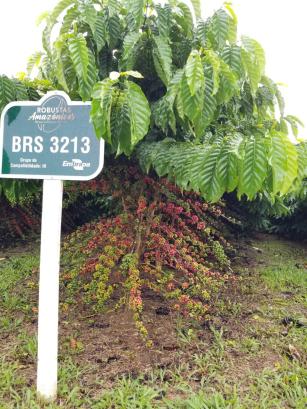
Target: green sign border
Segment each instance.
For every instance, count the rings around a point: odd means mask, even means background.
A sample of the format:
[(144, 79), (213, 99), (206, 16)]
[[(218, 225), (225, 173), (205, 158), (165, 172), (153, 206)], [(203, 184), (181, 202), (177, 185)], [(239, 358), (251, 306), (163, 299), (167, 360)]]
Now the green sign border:
[(2, 112), (0, 122), (0, 178), (11, 179), (27, 179), (66, 180), (85, 181), (90, 180), (94, 178), (99, 175), (103, 168), (104, 164), (104, 148), (105, 144), (103, 139), (100, 140), (99, 161), (99, 167), (92, 175), (86, 176), (50, 175), (14, 174), (5, 174), (1, 173), (3, 163), (5, 159), (4, 157), (4, 151), (3, 147), (4, 143), (4, 122), (5, 116), (8, 110), (13, 107), (28, 106), (37, 107), (42, 105), (44, 101), (53, 96), (60, 96), (64, 97), (68, 105), (73, 106), (86, 106), (91, 105), (91, 102), (71, 101), (70, 97), (63, 91), (50, 91), (43, 96), (39, 101), (16, 101), (12, 102), (5, 106)]

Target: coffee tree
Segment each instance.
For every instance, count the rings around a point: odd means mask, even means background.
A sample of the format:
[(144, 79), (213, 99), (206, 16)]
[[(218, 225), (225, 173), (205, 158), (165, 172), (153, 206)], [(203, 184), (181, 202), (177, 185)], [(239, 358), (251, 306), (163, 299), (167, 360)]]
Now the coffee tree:
[(297, 138), (299, 121), (297, 117), (284, 114), (284, 101), (277, 84), (265, 75), (265, 54), (260, 44), (252, 38), (237, 35), (237, 18), (230, 4), (226, 4), (205, 21), (201, 17), (201, 0), (194, 0), (191, 7), (177, 0), (171, 0), (163, 5), (151, 0), (61, 0), (52, 12), (45, 13), (39, 18), (43, 28), (42, 40), (44, 51), (35, 53), (28, 61), (28, 76), (36, 66), (39, 75), (33, 83), (24, 76), (14, 81), (4, 76), (0, 77), (0, 110), (10, 101), (18, 99), (37, 99), (46, 89), (60, 89), (66, 91), (72, 99), (92, 100), (91, 116), (98, 138), (103, 138), (107, 142), (109, 154), (136, 157), (145, 172), (154, 169), (158, 176), (166, 176), (184, 190), (193, 190), (209, 201), (218, 201), (225, 192), (237, 191), (238, 197), (246, 196), (250, 200), (263, 193), (272, 200), (298, 189), (306, 174), (306, 144), (293, 144), (288, 136), (290, 132)]

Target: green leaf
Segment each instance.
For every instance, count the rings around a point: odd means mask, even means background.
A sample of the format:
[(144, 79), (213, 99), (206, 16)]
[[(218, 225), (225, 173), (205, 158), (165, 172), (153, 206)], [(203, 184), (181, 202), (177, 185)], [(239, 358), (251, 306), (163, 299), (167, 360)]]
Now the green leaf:
[(251, 54), (244, 49), (241, 49), (241, 55), (242, 63), (244, 67), (249, 80), (250, 85), (252, 94), (255, 95), (258, 88), (258, 85), (261, 79), (262, 75), (258, 65), (254, 59), (253, 58)]
[(98, 79), (97, 70), (95, 62), (95, 58), (92, 52), (89, 51), (89, 60), (87, 78), (85, 82), (82, 76), (78, 79), (79, 85), (79, 93), (82, 98), (83, 101), (86, 101), (90, 99), (93, 89), (94, 85)]
[(305, 125), (303, 121), (300, 121), (302, 120), (298, 117), (293, 115), (287, 115), (287, 118), (295, 122), (302, 127), (306, 126)]
[(120, 2), (117, 0), (108, 0), (108, 6), (110, 18), (111, 17), (115, 15), (118, 15), (120, 11), (120, 6), (121, 8)]
[(133, 32), (127, 34), (124, 40), (123, 47), (123, 53), (122, 58), (120, 62), (120, 66), (122, 70), (130, 70), (134, 68), (135, 64), (136, 56), (137, 58), (136, 48), (142, 36), (142, 33), (138, 32)]
[(69, 88), (67, 84), (62, 56), (63, 49), (66, 47), (66, 38), (62, 36), (61, 36), (55, 41), (54, 46), (55, 53), (54, 58), (54, 62), (55, 72), (58, 82), (63, 88), (66, 92), (69, 92)]
[(255, 40), (251, 38), (246, 36), (241, 36), (242, 43), (246, 51), (248, 51), (253, 60), (257, 65), (261, 76), (264, 74), (265, 64), (265, 54), (263, 49), (259, 43)]
[(105, 80), (97, 84), (94, 89), (91, 116), (96, 132), (97, 136), (105, 139), (113, 148), (118, 154), (125, 153), (127, 156), (131, 154), (136, 144), (147, 134), (150, 122), (150, 117), (151, 113), (147, 99), (138, 85), (131, 81), (125, 80), (123, 88), (118, 86), (118, 80), (105, 79)]
[(200, 112), (200, 116), (197, 118), (196, 129), (196, 135), (201, 136), (204, 134), (206, 129), (213, 119), (216, 111), (217, 105), (216, 97), (213, 94), (213, 82), (210, 78), (206, 78), (205, 87), (205, 91), (203, 100), (202, 109)]
[(259, 43), (255, 40), (245, 36), (241, 37), (243, 47), (241, 50), (241, 54), (242, 62), (250, 82), (251, 90), (253, 95), (255, 95), (260, 81), (264, 73), (265, 65), (265, 55), (263, 50)]
[(31, 87), (27, 87), (27, 92), (28, 96), (27, 100), (36, 101), (40, 100), (41, 98), (40, 94), (33, 88)]
[(150, 170), (155, 159), (156, 155), (160, 149), (160, 144), (157, 143), (143, 142), (138, 145), (138, 146), (136, 150), (136, 155), (139, 161), (141, 167), (144, 172), (148, 173)]
[(282, 195), (284, 195), (288, 193), (291, 189), (294, 181), (298, 175), (298, 154), (295, 145), (291, 142), (287, 136), (283, 139), (285, 139), (284, 143), (284, 147), (286, 151), (287, 159), (285, 177), (280, 191)]
[(13, 80), (15, 87), (16, 100), (20, 101), (22, 100), (26, 101), (29, 99), (27, 87), (21, 82), (15, 79)]
[(277, 86), (275, 88), (275, 93), (278, 104), (280, 114), (283, 118), (284, 115), (285, 107), (285, 102), (283, 97), (282, 94)]
[[(171, 149), (175, 145), (174, 141), (168, 142), (167, 144), (165, 140), (163, 142), (156, 144), (160, 146), (160, 148), (157, 153), (154, 159), (153, 166), (159, 177), (166, 176), (169, 172), (170, 174), (171, 152), (172, 154)], [(164, 154), (161, 148), (162, 146), (164, 149)]]
[(47, 22), (46, 26), (43, 31), (42, 36), (42, 44), (44, 49), (49, 57), (53, 56), (52, 55), (51, 42), (51, 38), (52, 26), (49, 22), (49, 20), (47, 20)]
[(224, 149), (223, 155), (227, 158), (226, 171), (226, 191), (229, 193), (233, 191), (237, 188), (239, 181), (239, 165), (241, 160), (239, 151), (243, 140), (243, 136), (237, 132), (236, 134), (225, 138)]
[(304, 127), (304, 125), (300, 119), (295, 116), (291, 115), (287, 115), (284, 119), (286, 121), (290, 124), (293, 135), (294, 135), (296, 139), (298, 136), (299, 131), (298, 126), (299, 125), (303, 127)]
[(32, 73), (34, 68), (38, 67), (41, 61), (43, 54), (43, 53), (39, 51), (34, 53), (29, 57), (27, 65), (27, 74), (30, 76)]
[(50, 14), (50, 21), (51, 25), (55, 24), (58, 18), (62, 12), (70, 6), (71, 6), (76, 4), (76, 0), (61, 0), (54, 8)]
[(155, 68), (158, 75), (165, 85), (167, 86), (170, 80), (172, 73), (171, 69), (172, 61), (172, 52), (170, 47), (167, 41), (162, 37), (153, 36), (153, 56)]
[(190, 90), (192, 96), (194, 96), (197, 91), (201, 91), (204, 87), (205, 81), (203, 65), (201, 59), (199, 52), (195, 50), (193, 50), (188, 58), (187, 63), (185, 69), (185, 73)]
[(221, 57), (226, 64), (231, 68), (233, 72), (235, 72), (238, 77), (240, 77), (242, 72), (241, 51), (240, 47), (236, 45), (227, 45), (227, 47), (226, 45), (222, 51), (221, 56)]
[(301, 183), (303, 179), (307, 177), (307, 143), (305, 142), (306, 143), (301, 143), (297, 145), (296, 146), (298, 157), (298, 182)]
[(281, 131), (283, 133), (288, 134), (288, 126), (286, 121), (282, 118), (281, 118), (279, 122), (278, 131)]
[(176, 133), (176, 119), (173, 108), (173, 105), (168, 95), (166, 95), (152, 105), (152, 115), (154, 122), (156, 126), (162, 129), (165, 134), (169, 134), (169, 127), (175, 135)]
[(121, 40), (122, 40), (122, 28), (120, 19), (118, 15), (114, 15), (108, 19), (108, 23), (109, 33), (108, 31), (109, 37), (109, 44), (112, 49), (116, 48)]
[(82, 3), (78, 4), (80, 16), (82, 21), (87, 24), (90, 28), (93, 35), (95, 33), (96, 29), (97, 12), (93, 4), (91, 4), (87, 2), (80, 2)]
[(129, 70), (124, 73), (124, 74), (130, 76), (131, 76), (138, 79), (142, 79), (144, 78), (143, 76), (140, 72), (132, 70)]
[(159, 32), (159, 35), (164, 37), (167, 38), (169, 37), (172, 19), (172, 12), (171, 7), (167, 4), (163, 7), (159, 4), (155, 5), (155, 7), (157, 14), (157, 24)]
[(97, 137), (105, 139), (109, 144), (112, 144), (111, 129), (111, 112), (112, 104), (115, 92), (113, 86), (115, 82), (107, 78), (101, 82), (97, 83), (94, 88), (92, 96), (93, 97), (91, 113), (91, 117), (95, 130)]
[(45, 23), (48, 18), (50, 14), (50, 11), (45, 11), (43, 12), (39, 15), (38, 16), (35, 21), (36, 26), (38, 26), (39, 27), (44, 21)]
[(287, 166), (287, 157), (286, 152), (284, 148), (284, 134), (280, 133), (274, 132), (271, 137), (271, 147), (269, 161), (272, 169), (273, 179), (273, 194), (277, 194), (281, 190), (283, 183)]
[(224, 3), (224, 6), (230, 15), (229, 24), (229, 26), (228, 39), (231, 44), (235, 44), (237, 39), (237, 26), (238, 20), (236, 15), (232, 7), (231, 8), (231, 3)]
[(201, 0), (191, 0), (191, 4), (192, 4), (195, 15), (197, 19), (201, 17)]
[(68, 45), (71, 59), (78, 77), (78, 78), (82, 78), (86, 83), (87, 80), (88, 69), (89, 61), (89, 55), (87, 46), (86, 41), (82, 34), (78, 34), (78, 35), (69, 39)]
[(237, 77), (235, 75), (231, 70), (227, 64), (222, 61), (221, 60), (220, 73), (220, 85), (219, 90), (217, 94), (217, 100), (218, 104), (226, 103), (232, 98), (239, 88), (239, 85), (237, 81)]
[(273, 194), (281, 193), (282, 195), (287, 193), (290, 189), (292, 184), (298, 173), (298, 166), (297, 151), (294, 145), (290, 141), (287, 135), (283, 133), (274, 131), (271, 135), (271, 145), (269, 162), (271, 166), (272, 170), (273, 178)]
[[(170, 155), (170, 163), (172, 164), (171, 175), (174, 180), (178, 186), (185, 190), (191, 190), (192, 183), (193, 177), (194, 165), (202, 154), (208, 150), (208, 147), (197, 145), (183, 143), (181, 148), (177, 142), (177, 147), (175, 144)], [(200, 191), (198, 187), (196, 187), (196, 191)], [(199, 173), (199, 168), (197, 172)]]
[(184, 70), (182, 69), (178, 69), (174, 74), (170, 82), (168, 89), (167, 94), (172, 105), (175, 101), (175, 99), (178, 94), (180, 90), (181, 84), (182, 79), (184, 74)]
[(199, 177), (201, 178), (199, 185), (200, 191), (204, 197), (206, 197), (208, 201), (213, 202), (219, 200), (221, 196), (222, 196), (226, 189), (227, 174), (226, 171), (226, 162), (225, 157), (223, 153), (222, 145), (213, 145), (207, 155), (206, 155), (203, 167), (200, 171)]
[(61, 55), (61, 61), (63, 72), (68, 89), (71, 94), (71, 92), (75, 93), (77, 91), (78, 85), (78, 81), (75, 69), (74, 68), (67, 45), (66, 44)]
[(130, 31), (138, 31), (140, 28), (144, 20), (145, 2), (145, 0), (128, 0), (127, 3), (127, 8), (128, 12), (127, 17), (127, 21), (128, 27)]
[(142, 140), (147, 133), (149, 128), (151, 112), (149, 107), (149, 103), (142, 90), (138, 85), (130, 81), (126, 81), (125, 85), (126, 87), (126, 94), (128, 99), (130, 115), (131, 127), (131, 142), (132, 148), (141, 140)]
[(206, 46), (207, 38), (207, 23), (200, 19), (197, 22), (195, 37), (200, 44), (200, 45), (204, 47)]
[(72, 30), (73, 24), (77, 19), (79, 15), (79, 10), (77, 6), (74, 6), (67, 11), (63, 19), (62, 26), (61, 24), (60, 34), (66, 34), (70, 32)]
[(256, 194), (262, 187), (267, 174), (267, 168), (268, 164), (267, 155), (267, 149), (266, 144), (264, 138), (256, 136), (250, 136), (247, 140), (245, 146), (242, 167), (240, 175), (239, 186), (239, 198), (242, 194), (246, 194), (249, 200), (252, 200)]
[(43, 34), (42, 38), (43, 46), (49, 57), (53, 56), (52, 55), (51, 44), (51, 35), (54, 25), (58, 22), (57, 20), (58, 18), (68, 7), (77, 5), (76, 4), (76, 0), (61, 0), (54, 8), (50, 14), (46, 18), (46, 26), (44, 30), (43, 29)]
[[(152, 166), (160, 177), (167, 176), (183, 189), (192, 189), (202, 195), (208, 201), (215, 202), (219, 200), (226, 191), (231, 192), (237, 187), (239, 178), (239, 172), (240, 154), (243, 137), (240, 133), (234, 133), (220, 138), (212, 145), (195, 144), (188, 142), (180, 142), (167, 138), (163, 141), (159, 142), (143, 143), (136, 153), (144, 169), (148, 172)], [(254, 195), (255, 187), (255, 182), (251, 191)], [(263, 184), (258, 184), (258, 189)], [(261, 158), (263, 155), (257, 155)], [(258, 173), (256, 178), (259, 178)]]
[(214, 96), (217, 92), (219, 87), (220, 79), (220, 70), (221, 62), (219, 57), (214, 51), (210, 50), (206, 50), (206, 54), (204, 60), (204, 62), (210, 64), (212, 68), (213, 76), (213, 84), (214, 86), (212, 92)]
[(185, 37), (189, 39), (192, 39), (193, 35), (193, 17), (190, 9), (188, 5), (184, 3), (180, 2), (178, 2), (176, 10), (175, 8), (176, 14), (175, 12), (174, 17), (177, 23), (182, 29)]
[(107, 25), (106, 17), (104, 12), (100, 10), (97, 14), (94, 31), (93, 35), (96, 43), (98, 52), (100, 52), (108, 40)]
[[(140, 143), (136, 150), (137, 156), (140, 162), (141, 166), (144, 171), (148, 173), (155, 163), (159, 162), (161, 160), (157, 161), (157, 155), (163, 150), (168, 158), (168, 148), (174, 145), (174, 139), (167, 138), (162, 141), (158, 142), (144, 142)], [(162, 169), (162, 173), (165, 175), (167, 171)], [(165, 167), (167, 168), (167, 163)], [(157, 173), (159, 173), (156, 168)]]
[(6, 105), (10, 102), (14, 101), (16, 98), (15, 87), (13, 81), (10, 80), (7, 76), (3, 75), (1, 76), (0, 77), (0, 113)]
[(198, 92), (192, 96), (187, 80), (186, 75), (183, 75), (181, 83), (180, 89), (177, 96), (177, 108), (179, 113), (182, 117), (182, 113), (187, 116), (192, 123), (197, 119), (201, 112), (203, 107), (203, 103), (202, 92)]
[(129, 104), (126, 92), (119, 92), (112, 106), (111, 120), (112, 142), (113, 150), (118, 154), (125, 153), (126, 155), (130, 155), (132, 150), (131, 137), (131, 124)]
[(217, 49), (220, 49), (224, 47), (228, 38), (229, 34), (229, 23), (230, 19), (227, 13), (222, 9), (218, 9), (214, 14), (212, 18), (211, 27), (212, 37), (211, 39), (214, 43)]

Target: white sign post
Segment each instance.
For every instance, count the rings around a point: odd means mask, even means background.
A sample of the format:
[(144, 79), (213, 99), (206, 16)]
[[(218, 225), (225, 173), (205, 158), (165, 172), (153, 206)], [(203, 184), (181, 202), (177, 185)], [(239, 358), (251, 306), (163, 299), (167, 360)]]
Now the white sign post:
[(61, 91), (53, 91), (48, 93), (39, 101), (18, 101), (8, 104), (4, 109), (1, 115), (0, 130), (0, 178), (33, 179), (44, 179), (41, 242), (40, 276), (39, 287), (38, 346), (37, 386), (37, 395), (46, 400), (56, 399), (57, 391), (58, 339), (59, 286), (61, 228), (63, 191), (63, 180), (72, 180), (85, 181), (95, 178), (101, 171), (103, 167), (104, 151), (104, 141), (97, 139), (93, 126), (90, 121), (91, 102), (71, 101), (68, 95)]
[(60, 246), (61, 238), (62, 203), (63, 189), (63, 182), (60, 180), (44, 180), (43, 191), (43, 202), (42, 219), (41, 242), (40, 268), (39, 291), (38, 341), (37, 387), (37, 392), (40, 397), (49, 400), (56, 399), (57, 389), (58, 341), (58, 319), (59, 297)]

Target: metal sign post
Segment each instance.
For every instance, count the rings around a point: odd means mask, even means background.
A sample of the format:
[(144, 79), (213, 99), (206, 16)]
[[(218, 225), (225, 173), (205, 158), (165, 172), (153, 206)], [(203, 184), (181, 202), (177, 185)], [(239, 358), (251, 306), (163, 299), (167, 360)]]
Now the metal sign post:
[(42, 219), (41, 242), (40, 269), (39, 292), (38, 338), (37, 388), (38, 394), (43, 398), (52, 400), (56, 397), (57, 391), (58, 340), (58, 322), (59, 288), (60, 254), (61, 230), (62, 208), (63, 182), (60, 180), (44, 180), (43, 189), (43, 202)]
[(63, 184), (64, 180), (91, 180), (100, 173), (103, 167), (104, 149), (104, 142), (97, 139), (93, 127), (90, 121), (90, 103), (86, 103), (71, 101), (66, 93), (59, 91), (47, 93), (39, 102), (27, 101), (14, 102), (7, 105), (1, 114), (0, 133), (0, 178), (43, 179), (43, 199), (40, 264), (39, 295), (37, 389), (39, 396), (46, 400), (56, 399), (57, 389), (58, 343), (59, 279)]

